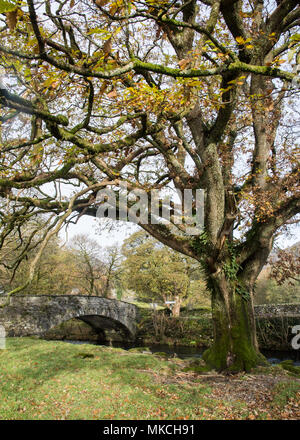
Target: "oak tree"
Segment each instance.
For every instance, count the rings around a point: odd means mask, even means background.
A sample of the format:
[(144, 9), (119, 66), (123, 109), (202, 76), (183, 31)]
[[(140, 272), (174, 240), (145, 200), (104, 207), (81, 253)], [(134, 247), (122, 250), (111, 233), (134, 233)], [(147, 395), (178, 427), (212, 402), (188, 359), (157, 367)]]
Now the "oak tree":
[(262, 360), (256, 338), (253, 302), (255, 281), (267, 259), (276, 236), (299, 212), (299, 163), (297, 159), (297, 94), (299, 90), (299, 33), (300, 9), (298, 0), (283, 0), (277, 3), (269, 0), (56, 0), (50, 1), (28, 0), (23, 2), (1, 1), (1, 23), (0, 62), (2, 79), (0, 93), (1, 150), (0, 154), (1, 228), (1, 243), (22, 223), (43, 213), (50, 216), (45, 243), (65, 224), (85, 215), (96, 215), (97, 190), (109, 188), (118, 193), (119, 184), (126, 183), (128, 189), (159, 190), (165, 188), (205, 190), (204, 232), (194, 236), (187, 234), (185, 222), (178, 224), (171, 215), (169, 223), (138, 221), (141, 227), (164, 244), (194, 259), (203, 267), (211, 294), (214, 330), (214, 345), (203, 355), (208, 364), (220, 370), (235, 371), (248, 370)]

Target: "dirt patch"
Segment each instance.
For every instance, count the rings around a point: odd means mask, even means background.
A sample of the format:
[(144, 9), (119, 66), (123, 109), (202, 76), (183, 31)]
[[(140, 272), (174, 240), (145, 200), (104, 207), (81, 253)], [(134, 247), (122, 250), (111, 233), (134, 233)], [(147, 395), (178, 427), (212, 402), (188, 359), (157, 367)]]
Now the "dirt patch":
[[(180, 372), (171, 376), (155, 375), (155, 380), (162, 384), (171, 384), (208, 385), (211, 391), (203, 396), (216, 402), (216, 406), (220, 408), (223, 412), (220, 416), (221, 419), (232, 419), (247, 418), (251, 420), (258, 419), (285, 419), (300, 420), (300, 391), (291, 397), (287, 396), (286, 401), (280, 404), (275, 399), (277, 391), (275, 386), (280, 385), (281, 386), (298, 383), (300, 384), (300, 379), (292, 378), (286, 375), (267, 375), (261, 374), (257, 375), (243, 374), (228, 376), (221, 375), (215, 372), (199, 375), (192, 372)], [(210, 418), (208, 411), (207, 418)]]

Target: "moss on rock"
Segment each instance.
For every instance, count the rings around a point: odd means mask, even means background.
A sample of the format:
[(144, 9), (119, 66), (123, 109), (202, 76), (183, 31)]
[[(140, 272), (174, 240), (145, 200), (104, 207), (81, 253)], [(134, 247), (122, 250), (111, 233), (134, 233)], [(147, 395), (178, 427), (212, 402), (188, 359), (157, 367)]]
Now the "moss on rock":
[(87, 358), (93, 358), (95, 357), (94, 354), (88, 353), (80, 352), (76, 354), (75, 357), (78, 358), (86, 359)]
[(150, 354), (151, 353), (152, 353), (150, 349), (147, 347), (135, 347), (128, 350), (130, 352), (135, 352), (142, 353), (146, 352)]
[(287, 360), (280, 362), (280, 364), (278, 365), (282, 366), (280, 367), (287, 371), (298, 377), (300, 377), (300, 366), (295, 366), (292, 360)]
[(211, 368), (201, 359), (198, 359), (190, 361), (186, 367), (184, 367), (182, 371), (187, 372), (193, 372), (198, 374), (202, 374), (207, 372), (211, 370)]
[(165, 358), (168, 358), (169, 356), (167, 353), (163, 352), (157, 352), (153, 353), (154, 355)]

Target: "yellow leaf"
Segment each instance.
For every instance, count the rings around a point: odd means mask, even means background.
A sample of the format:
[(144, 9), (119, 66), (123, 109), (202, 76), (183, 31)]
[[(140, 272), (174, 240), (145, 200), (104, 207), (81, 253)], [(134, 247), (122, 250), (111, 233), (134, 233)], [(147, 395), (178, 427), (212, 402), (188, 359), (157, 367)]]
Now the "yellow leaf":
[(245, 40), (241, 37), (237, 37), (236, 40), (238, 43), (242, 45), (243, 44), (245, 44)]
[(4, 13), (15, 10), (16, 8), (16, 1), (14, 0), (1, 0), (0, 3), (0, 12), (1, 14)]

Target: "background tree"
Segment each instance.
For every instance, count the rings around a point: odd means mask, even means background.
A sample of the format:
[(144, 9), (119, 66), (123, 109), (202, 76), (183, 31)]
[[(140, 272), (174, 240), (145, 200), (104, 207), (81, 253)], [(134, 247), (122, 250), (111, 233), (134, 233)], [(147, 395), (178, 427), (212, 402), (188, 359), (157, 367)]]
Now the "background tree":
[[(38, 262), (31, 284), (24, 289), (24, 293), (35, 294), (69, 294), (73, 289), (77, 287), (73, 275), (76, 270), (75, 257), (70, 250), (63, 246), (58, 237), (53, 237), (48, 243), (46, 250), (42, 255)], [(3, 292), (7, 292), (23, 284), (25, 279), (27, 278), (28, 272), (37, 252), (36, 246), (43, 238), (42, 230), (45, 225), (42, 221), (26, 224), (19, 233), (15, 232), (0, 250), (0, 288)], [(28, 245), (26, 237), (31, 236), (36, 229), (40, 232), (34, 235), (36, 239)]]
[[(23, 293), (56, 295), (63, 294), (83, 294), (103, 296), (108, 298), (112, 296), (112, 290), (120, 281), (120, 256), (119, 249), (115, 246), (101, 248), (96, 240), (90, 238), (84, 234), (79, 234), (73, 237), (71, 242), (67, 247), (57, 235), (49, 241), (36, 267), (33, 279), (29, 286), (23, 289)], [(43, 239), (43, 224), (40, 220), (38, 223), (28, 223), (19, 234), (15, 233), (2, 247), (0, 253), (0, 288), (3, 293), (15, 288), (23, 283), (27, 276), (29, 268), (37, 253), (36, 242)], [(26, 236), (31, 235), (36, 228), (40, 231), (39, 235), (35, 234), (35, 240), (27, 247)]]
[[(248, 370), (262, 360), (256, 338), (253, 302), (255, 281), (267, 259), (279, 231), (299, 213), (299, 166), (296, 155), (297, 143), (296, 119), (298, 115), (296, 94), (299, 90), (299, 78), (292, 68), (299, 62), (299, 28), (300, 9), (298, 0), (284, 0), (277, 3), (266, 0), (247, 0), (115, 1), (50, 1), (26, 0), (1, 16), (0, 66), (5, 75), (0, 88), (1, 152), (1, 239), (6, 239), (22, 223), (42, 213), (52, 214), (37, 256), (62, 225), (82, 215), (95, 215), (97, 211), (96, 194), (102, 188), (114, 189), (118, 198), (120, 182), (127, 183), (129, 189), (179, 189), (205, 189), (205, 208), (204, 231), (199, 237), (186, 234), (186, 223), (176, 224), (173, 214), (169, 222), (153, 222), (149, 213), (147, 222), (141, 216), (138, 222), (141, 227), (164, 244), (196, 260), (205, 269), (207, 285), (211, 293), (214, 329), (214, 345), (203, 355), (208, 364), (220, 370), (233, 371)], [(32, 270), (27, 281), (32, 280)]]
[(102, 292), (102, 296), (107, 297), (112, 297), (112, 291), (114, 290), (116, 295), (119, 300), (121, 300), (123, 292), (122, 279), (122, 269), (121, 264), (122, 258), (119, 247), (116, 244), (111, 246), (107, 246), (104, 250), (104, 254), (103, 259), (105, 267), (104, 268), (104, 280)]
[(70, 249), (72, 250), (75, 261), (75, 269), (72, 276), (75, 278), (77, 287), (80, 293), (84, 293), (90, 295), (104, 296), (109, 294), (109, 287), (105, 275), (105, 266), (101, 258), (104, 252), (96, 240), (90, 238), (85, 234), (79, 234), (74, 236), (70, 245)]
[(299, 277), (300, 267), (300, 260), (299, 262), (300, 253), (299, 242), (285, 249), (274, 249), (271, 253), (267, 265), (264, 267), (259, 276), (256, 284), (255, 295), (255, 303), (259, 304), (274, 303), (272, 304), (283, 303), (300, 303), (300, 281)]
[[(124, 243), (122, 250), (126, 258), (123, 263), (123, 279), (126, 287), (137, 293), (139, 299), (148, 302), (159, 302), (165, 306), (167, 301), (174, 301), (173, 305), (167, 305), (172, 311), (173, 316), (178, 317), (180, 313), (180, 307), (183, 303), (190, 295), (195, 288), (195, 284), (199, 281), (199, 269), (193, 260), (170, 249), (160, 243), (144, 232), (142, 231), (132, 234)], [(198, 271), (198, 277), (194, 274)]]
[(256, 285), (255, 298), (254, 300), (255, 304), (277, 304), (284, 303), (299, 304), (300, 300), (300, 283), (291, 284), (287, 281), (280, 285), (273, 279), (269, 277), (269, 272), (268, 274), (265, 269), (257, 281)]
[(270, 276), (275, 279), (278, 284), (281, 285), (287, 281), (290, 284), (299, 286), (300, 282), (300, 241), (289, 248), (285, 249), (279, 249), (271, 255), (269, 262), (271, 266), (271, 271)]

